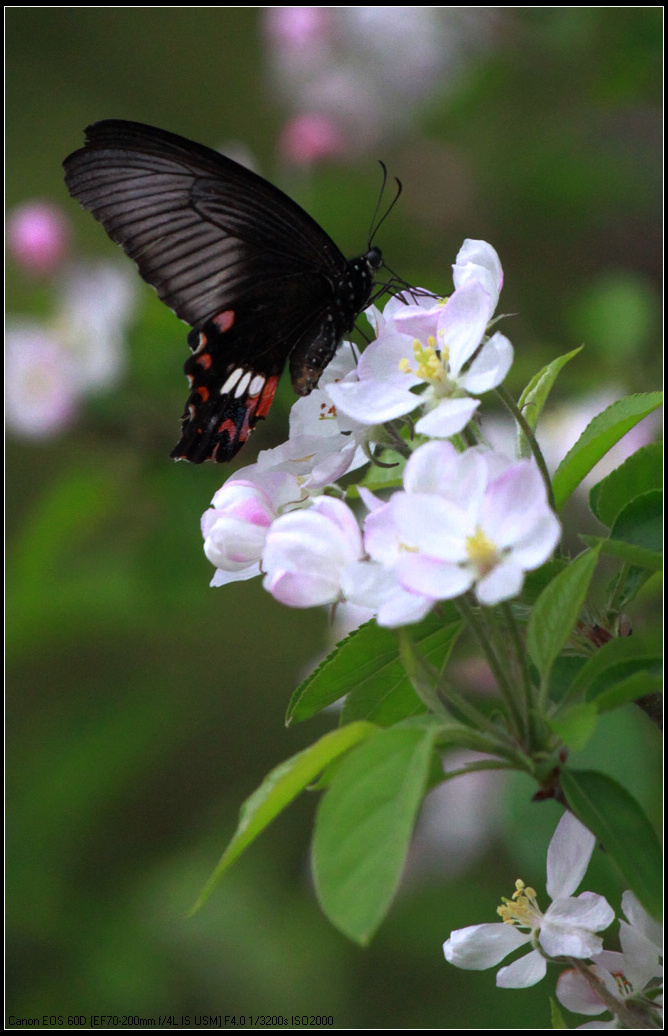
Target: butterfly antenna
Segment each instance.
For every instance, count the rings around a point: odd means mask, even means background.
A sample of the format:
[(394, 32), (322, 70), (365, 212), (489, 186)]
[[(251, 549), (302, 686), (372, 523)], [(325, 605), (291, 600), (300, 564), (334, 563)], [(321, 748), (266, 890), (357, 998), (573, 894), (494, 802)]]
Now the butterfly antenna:
[(390, 295), (398, 298), (406, 304), (414, 304), (417, 299), (423, 297), (428, 298), (439, 299), (438, 295), (426, 289), (416, 287), (397, 274), (393, 269), (384, 263), (386, 269), (392, 274), (391, 279), (379, 285), (378, 290), (373, 294), (369, 300), (370, 305), (378, 299), (385, 295)]
[(371, 223), (368, 248), (371, 249), (373, 239), (384, 222), (394, 207), (403, 190), (401, 181), (395, 177), (395, 181), (397, 185), (397, 191), (395, 196), (387, 210), (377, 223), (375, 223), (387, 183), (388, 176), (386, 166), (383, 161), (378, 160), (383, 172), (383, 180), (378, 200)]

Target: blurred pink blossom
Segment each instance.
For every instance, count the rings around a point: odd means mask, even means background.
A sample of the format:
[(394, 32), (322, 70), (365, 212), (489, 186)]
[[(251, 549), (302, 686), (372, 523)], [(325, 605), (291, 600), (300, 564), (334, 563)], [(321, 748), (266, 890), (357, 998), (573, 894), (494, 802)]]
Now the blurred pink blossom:
[(339, 156), (345, 153), (347, 149), (345, 138), (332, 118), (314, 113), (303, 113), (295, 116), (284, 125), (279, 141), (279, 148), (284, 158), (297, 166), (308, 166), (323, 159)]
[(274, 46), (288, 49), (319, 46), (326, 43), (331, 24), (331, 16), (329, 7), (265, 7), (265, 30), (269, 39)]
[(69, 250), (70, 232), (69, 222), (60, 207), (52, 203), (38, 200), (31, 200), (15, 208), (9, 215), (7, 223), (7, 245), (9, 253), (25, 273), (36, 276), (42, 276), (52, 274), (61, 266)]
[[(293, 118), (309, 113), (330, 119), (345, 139), (347, 154), (369, 152), (391, 133), (412, 127), (417, 108), (448, 89), (473, 52), (487, 45), (498, 17), (494, 9), (362, 6), (358, 7), (275, 7), (263, 9), (267, 57), (273, 84), (284, 100)], [(326, 148), (314, 154), (314, 159), (331, 156)]]

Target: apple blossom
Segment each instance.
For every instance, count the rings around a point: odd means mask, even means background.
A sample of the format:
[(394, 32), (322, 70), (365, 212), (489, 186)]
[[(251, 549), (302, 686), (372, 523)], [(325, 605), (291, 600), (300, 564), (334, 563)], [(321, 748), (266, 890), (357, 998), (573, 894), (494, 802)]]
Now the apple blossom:
[[(398, 544), (404, 545), (394, 555), (393, 562), (398, 582), (404, 589), (436, 600), (454, 598), (474, 586), (479, 602), (488, 606), (516, 596), (522, 588), (524, 572), (538, 567), (548, 559), (559, 539), (560, 525), (548, 506), (544, 486), (533, 460), (522, 460), (514, 463), (497, 454), (475, 447), (459, 454), (448, 442), (431, 442), (420, 447), (409, 459), (404, 474), (404, 491), (393, 494), (385, 520)], [(379, 535), (371, 525), (365, 541), (370, 556), (382, 561)]]
[(335, 603), (343, 598), (341, 580), (347, 567), (360, 560), (363, 554), (362, 537), (355, 516), (346, 504), (334, 498), (320, 496), (312, 501), (310, 507), (284, 514), (275, 520), (267, 534), (262, 560), (262, 567), (266, 574), (263, 583), (264, 587), (278, 600), (293, 607), (308, 607)]
[(503, 273), (500, 261), (495, 249), (484, 241), (472, 239), (466, 239), (457, 256), (453, 269), (453, 281), (456, 288), (461, 288), (468, 280), (474, 280), (481, 283), (490, 296), (493, 311), (495, 310), (503, 283)]
[[(330, 387), (329, 394), (339, 408), (362, 423), (376, 424), (407, 415), (420, 406), (423, 412), (416, 424), (416, 432), (444, 439), (462, 430), (478, 407), (480, 401), (471, 397), (496, 388), (505, 378), (513, 359), (513, 349), (507, 338), (498, 331), (483, 344), (484, 335), (495, 308), (502, 282), (501, 266), (495, 250), (484, 242), (466, 240), (455, 265), (456, 289), (448, 300), (417, 299), (411, 305), (393, 306), (389, 320), (386, 312), (376, 340), (366, 349), (360, 361), (357, 380)], [(425, 387), (426, 391), (419, 395), (414, 390)]]
[(326, 392), (328, 386), (342, 381), (354, 374), (358, 356), (357, 350), (352, 343), (344, 341), (321, 377), (318, 385), (308, 396), (299, 398), (290, 411), (289, 439), (279, 446), (259, 453), (257, 464), (260, 471), (286, 471), (298, 477), (302, 488), (311, 493), (330, 485), (347, 472), (358, 468), (367, 462), (368, 458), (361, 446), (367, 436), (368, 428), (339, 413)]
[[(604, 950), (592, 956), (590, 970), (594, 978), (604, 986), (608, 996), (608, 1003), (598, 995), (595, 983), (590, 983), (582, 972), (570, 969), (560, 974), (556, 989), (557, 999), (570, 1011), (587, 1015), (597, 1015), (612, 1009), (609, 1000), (619, 1000), (620, 1006), (629, 1001), (633, 1009), (656, 1016), (660, 1007), (654, 999), (644, 996), (645, 990), (654, 985), (656, 994), (661, 984), (662, 968), (662, 926), (650, 917), (632, 892), (626, 891), (622, 898), (622, 907), (629, 920), (620, 919), (620, 941), (622, 952)], [(617, 1027), (613, 1021), (600, 1023), (597, 1027)]]
[(497, 975), (497, 985), (506, 988), (525, 988), (541, 980), (546, 974), (546, 960), (562, 957), (589, 958), (602, 950), (602, 940), (596, 933), (607, 928), (614, 920), (614, 912), (604, 897), (586, 891), (576, 898), (573, 894), (583, 878), (595, 845), (595, 837), (568, 811), (562, 816), (549, 846), (547, 858), (547, 890), (552, 902), (544, 913), (539, 908), (535, 891), (518, 879), (512, 899), (503, 899), (504, 905), (497, 910), (504, 922), (481, 924), (453, 931), (443, 947), (446, 960), (459, 968), (477, 970), (494, 966), (515, 949), (529, 944), (533, 947), (527, 955), (500, 969)]
[(210, 585), (215, 586), (252, 578), (260, 574), (260, 563), (268, 531), (273, 521), (285, 507), (299, 503), (302, 498), (302, 493), (296, 476), (282, 472), (261, 472), (255, 464), (239, 471), (224, 484), (213, 497), (211, 508), (202, 515), (201, 525), (206, 556), (217, 569)]

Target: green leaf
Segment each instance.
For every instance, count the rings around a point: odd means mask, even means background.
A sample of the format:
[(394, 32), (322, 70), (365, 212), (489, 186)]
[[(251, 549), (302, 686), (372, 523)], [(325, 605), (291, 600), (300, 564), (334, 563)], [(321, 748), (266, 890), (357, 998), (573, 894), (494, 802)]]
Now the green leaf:
[(349, 634), (294, 691), (287, 710), (286, 724), (310, 718), (342, 697), (357, 686), (368, 680), (374, 680), (385, 665), (389, 665), (398, 654), (395, 638), (391, 631), (378, 627), (375, 620), (371, 620)]
[(552, 703), (559, 704), (571, 697), (570, 691), (575, 678), (586, 662), (585, 658), (581, 656), (561, 654), (555, 661), (550, 672), (548, 687), (548, 698)]
[[(536, 429), (538, 420), (553, 385), (561, 369), (584, 348), (580, 347), (555, 359), (532, 378), (522, 393), (518, 401), (518, 407), (532, 430)], [(530, 451), (526, 442), (526, 438), (520, 430), (519, 435), (520, 448), (517, 456), (528, 456)]]
[[(386, 666), (378, 679), (368, 680), (351, 691), (344, 702), (341, 718), (341, 722), (350, 722), (356, 719), (365, 719), (379, 726), (387, 727), (413, 715), (419, 715), (427, 710), (427, 706), (415, 691), (411, 675), (405, 664), (405, 656), (401, 646), (401, 636), (397, 637), (395, 632), (394, 642), (399, 651), (399, 667)], [(428, 632), (429, 626), (416, 628), (420, 654), (437, 673), (442, 669), (462, 628), (461, 621), (443, 625), (440, 620), (433, 632)], [(410, 628), (398, 632), (409, 635), (413, 644), (414, 631)]]
[(400, 880), (414, 825), (428, 779), (434, 742), (439, 726), (427, 717), (419, 717), (424, 722), (412, 721), (380, 732), (358, 747), (343, 760), (320, 804), (317, 815), (313, 845), (313, 870), (317, 895), (324, 912), (343, 933), (361, 944), (367, 943), (387, 913)]
[(551, 1021), (553, 1029), (567, 1029), (568, 1026), (565, 1021), (558, 1005), (554, 998), (550, 997), (550, 1001)]
[(592, 655), (587, 660), (575, 675), (570, 688), (569, 697), (586, 694), (587, 700), (591, 700), (613, 683), (617, 682), (631, 673), (643, 669), (651, 669), (661, 662), (661, 653), (651, 644), (645, 643), (641, 637), (616, 637), (604, 644)]
[(558, 574), (539, 596), (530, 616), (527, 641), (529, 653), (541, 676), (543, 683), (548, 678), (551, 667), (571, 634), (580, 613), (598, 558), (598, 550), (592, 550), (584, 553), (574, 560), (565, 570)]
[(590, 506), (594, 514), (604, 525), (611, 527), (616, 517), (630, 501), (648, 491), (663, 488), (663, 443), (657, 442), (643, 447), (624, 461), (621, 465), (591, 489), (589, 497)]
[(663, 871), (661, 850), (655, 831), (638, 803), (628, 791), (608, 776), (594, 771), (563, 770), (561, 776), (561, 784), (569, 805), (578, 818), (589, 828), (618, 867), (628, 888), (635, 892), (642, 904), (652, 916), (659, 917), (661, 912), (661, 894)]
[(306, 749), (280, 764), (269, 773), (262, 783), (242, 805), (237, 830), (191, 911), (191, 915), (204, 903), (228, 868), (282, 810), (294, 800), (332, 761), (375, 732), (377, 728), (368, 723), (360, 722), (328, 733)]
[(587, 703), (579, 703), (564, 711), (550, 721), (550, 726), (564, 743), (573, 751), (579, 751), (583, 749), (595, 731), (598, 719), (598, 710), (595, 704)]
[[(646, 584), (651, 581), (649, 589), (651, 593), (652, 583), (656, 583), (662, 580), (662, 573), (655, 570), (648, 570), (644, 567), (624, 565), (616, 574), (611, 583), (610, 593), (611, 599), (616, 601), (618, 611), (624, 611)], [(661, 590), (657, 587), (657, 595)]]
[(553, 488), (557, 508), (561, 509), (566, 501), (587, 474), (618, 441), (633, 427), (662, 403), (662, 392), (656, 392), (633, 395), (616, 402), (594, 418), (560, 464), (553, 478)]
[(611, 540), (620, 540), (642, 548), (660, 553), (663, 545), (663, 491), (654, 489), (637, 496), (624, 507), (617, 516), (613, 524), (610, 535)]
[(620, 560), (629, 565), (633, 565), (654, 572), (661, 571), (663, 567), (663, 558), (661, 553), (630, 544), (621, 540), (584, 535), (579, 535), (580, 540), (592, 549), (596, 549), (606, 555)]
[[(424, 710), (407, 677), (399, 656), (399, 646), (396, 632), (378, 626), (373, 619), (348, 636), (293, 693), (285, 722), (304, 721), (349, 693), (352, 701), (344, 707), (345, 722), (356, 718), (371, 718), (380, 725), (387, 725)], [(448, 625), (458, 618), (455, 609), (446, 607), (440, 617), (434, 613), (412, 628), (412, 635), (436, 666), (446, 658), (452, 642)]]
[(609, 711), (650, 694), (662, 692), (662, 678), (660, 672), (653, 672), (647, 669), (638, 671), (610, 686), (596, 697), (594, 703), (599, 712)]
[(540, 594), (558, 573), (567, 569), (569, 562), (564, 558), (551, 558), (548, 562), (536, 569), (526, 573), (524, 584), (521, 595), (521, 602), (525, 605), (531, 605), (536, 601)]

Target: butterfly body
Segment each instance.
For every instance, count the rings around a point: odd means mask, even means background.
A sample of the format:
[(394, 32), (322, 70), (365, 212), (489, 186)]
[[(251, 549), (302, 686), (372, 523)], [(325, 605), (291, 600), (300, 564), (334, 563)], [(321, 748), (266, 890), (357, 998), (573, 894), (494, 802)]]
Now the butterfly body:
[(210, 149), (162, 130), (122, 120), (105, 120), (86, 129), (87, 145), (64, 160), (68, 191), (103, 224), (107, 232), (137, 264), (140, 273), (170, 308), (192, 328), (187, 341), (193, 353), (184, 366), (191, 387), (183, 417), (181, 440), (170, 455), (198, 463), (205, 460), (227, 461), (237, 453), (258, 421), (267, 415), (281, 373), (288, 360), (293, 388), (301, 396), (312, 391), (344, 335), (350, 331), (372, 293), (374, 273), (382, 263), (381, 251), (375, 248), (348, 262), (323, 229), (287, 195), (244, 167)]

